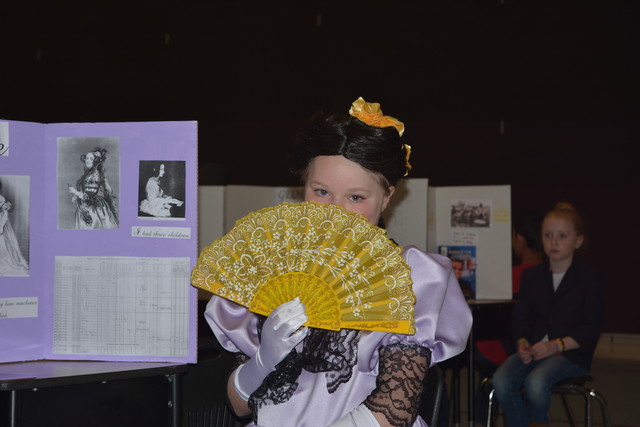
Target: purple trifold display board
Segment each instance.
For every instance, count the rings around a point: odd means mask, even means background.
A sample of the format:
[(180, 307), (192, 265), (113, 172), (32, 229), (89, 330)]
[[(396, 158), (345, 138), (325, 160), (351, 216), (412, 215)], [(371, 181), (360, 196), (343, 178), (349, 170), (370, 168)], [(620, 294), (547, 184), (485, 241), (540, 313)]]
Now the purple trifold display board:
[(197, 123), (193, 121), (109, 123), (58, 123), (48, 124), (0, 119), (0, 363), (43, 359), (172, 362), (194, 363), (197, 358), (197, 290), (190, 285), (190, 272), (197, 260)]

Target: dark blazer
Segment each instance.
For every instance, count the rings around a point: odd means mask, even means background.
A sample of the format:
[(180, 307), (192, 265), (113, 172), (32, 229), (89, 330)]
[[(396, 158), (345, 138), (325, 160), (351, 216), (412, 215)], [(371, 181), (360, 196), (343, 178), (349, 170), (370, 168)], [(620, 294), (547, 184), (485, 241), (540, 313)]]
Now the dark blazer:
[(522, 271), (521, 286), (514, 312), (513, 332), (516, 339), (523, 337), (533, 344), (539, 341), (548, 334), (550, 340), (571, 336), (581, 347), (561, 354), (589, 371), (603, 323), (603, 295), (599, 274), (575, 259), (565, 274), (556, 292), (553, 288), (552, 275), (548, 262)]

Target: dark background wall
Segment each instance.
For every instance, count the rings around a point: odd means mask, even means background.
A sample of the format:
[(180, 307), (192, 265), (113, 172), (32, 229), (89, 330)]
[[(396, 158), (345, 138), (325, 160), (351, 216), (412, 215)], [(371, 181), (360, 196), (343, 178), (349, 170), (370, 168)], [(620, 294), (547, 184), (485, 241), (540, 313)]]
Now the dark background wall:
[(608, 332), (640, 333), (639, 288), (634, 264), (638, 239), (636, 155), (640, 125), (637, 80), (639, 74), (637, 17), (630, 1), (570, 2), (547, 1), (389, 2), (296, 2), (132, 1), (122, 7), (102, 2), (62, 3), (25, 1), (4, 3), (0, 11), (0, 118), (44, 122), (198, 120), (200, 184), (296, 185), (285, 169), (283, 154), (301, 123), (317, 110), (345, 111), (358, 96), (382, 104), (383, 111), (406, 122), (405, 141), (413, 146), (412, 177), (427, 177), (434, 186), (511, 184), (513, 213), (532, 208), (549, 208), (558, 200), (570, 200), (585, 216), (591, 243), (585, 258), (604, 273)]

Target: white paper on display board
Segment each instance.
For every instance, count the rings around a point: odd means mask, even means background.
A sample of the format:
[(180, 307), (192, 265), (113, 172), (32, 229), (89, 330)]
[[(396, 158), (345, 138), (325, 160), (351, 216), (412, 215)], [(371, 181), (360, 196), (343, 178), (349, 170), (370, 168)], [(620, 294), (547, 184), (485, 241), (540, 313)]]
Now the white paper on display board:
[(0, 299), (0, 319), (29, 318), (38, 317), (38, 298), (23, 297), (21, 298), (4, 298)]
[(93, 355), (144, 356), (150, 354), (173, 357), (187, 357), (188, 337), (189, 288), (183, 284), (189, 281), (190, 271), (190, 258), (104, 257), (63, 257), (56, 257), (54, 320), (53, 354), (60, 355), (76, 354)]

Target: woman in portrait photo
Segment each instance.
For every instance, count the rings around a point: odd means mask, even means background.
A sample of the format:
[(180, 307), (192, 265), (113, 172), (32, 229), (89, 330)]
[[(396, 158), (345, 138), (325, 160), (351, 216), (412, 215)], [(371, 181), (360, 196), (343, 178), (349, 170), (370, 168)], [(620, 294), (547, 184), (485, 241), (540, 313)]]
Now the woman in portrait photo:
[(146, 214), (156, 217), (171, 217), (172, 213), (171, 210), (172, 206), (182, 206), (183, 202), (166, 194), (163, 189), (162, 182), (163, 177), (165, 174), (165, 164), (161, 163), (158, 168), (153, 168), (153, 174), (147, 181), (145, 189), (146, 198), (140, 203), (140, 211)]
[(75, 187), (69, 185), (69, 191), (72, 196), (72, 202), (76, 205), (75, 229), (113, 229), (118, 228), (118, 219), (115, 207), (115, 196), (107, 180), (103, 165), (107, 159), (107, 149), (98, 147), (91, 151), (82, 155), (81, 159), (85, 165), (83, 174), (78, 180)]
[(0, 182), (0, 276), (24, 276), (28, 275), (29, 266), (20, 248), (9, 219), (9, 212), (13, 210), (13, 206), (11, 202), (5, 198), (2, 192), (2, 182)]

